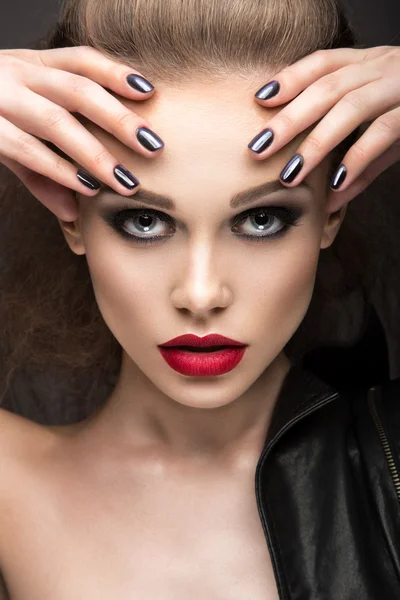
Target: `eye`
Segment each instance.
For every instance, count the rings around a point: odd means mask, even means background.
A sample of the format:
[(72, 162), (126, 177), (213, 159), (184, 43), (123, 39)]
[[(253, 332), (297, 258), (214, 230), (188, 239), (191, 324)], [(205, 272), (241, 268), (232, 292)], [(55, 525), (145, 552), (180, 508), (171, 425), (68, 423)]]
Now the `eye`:
[[(164, 213), (151, 209), (135, 209), (127, 208), (125, 209), (105, 216), (106, 222), (115, 230), (124, 237), (142, 243), (148, 243), (171, 236), (174, 232), (173, 219)], [(170, 234), (164, 235), (168, 225)]]
[[(250, 209), (238, 215), (232, 219), (232, 230), (240, 237), (249, 238), (256, 241), (262, 241), (284, 235), (289, 228), (298, 224), (303, 210), (297, 206), (269, 206)], [(118, 233), (124, 237), (139, 243), (150, 243), (172, 236), (175, 231), (174, 221), (171, 217), (159, 211), (152, 209), (133, 209), (128, 207), (122, 210), (104, 216), (106, 222)], [(244, 224), (244, 233), (238, 232)]]
[(267, 207), (253, 208), (235, 217), (233, 230), (238, 232), (238, 225), (248, 224), (244, 229), (245, 233), (239, 235), (243, 237), (254, 239), (257, 241), (262, 241), (266, 238), (272, 238), (284, 235), (289, 228), (298, 224), (303, 211), (297, 206), (290, 208), (285, 206), (269, 206)]

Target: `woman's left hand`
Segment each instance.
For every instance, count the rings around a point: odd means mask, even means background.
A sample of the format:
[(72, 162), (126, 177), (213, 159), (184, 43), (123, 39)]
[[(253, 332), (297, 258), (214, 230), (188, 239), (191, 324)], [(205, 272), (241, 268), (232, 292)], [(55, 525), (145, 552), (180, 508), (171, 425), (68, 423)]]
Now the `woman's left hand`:
[[(269, 157), (314, 123), (322, 119), (299, 147), (297, 153), (285, 167), (280, 176), (282, 183), (291, 187), (297, 185), (341, 142), (363, 123), (373, 122), (365, 132), (348, 151), (334, 177), (339, 173), (340, 191), (335, 191), (332, 187), (327, 199), (329, 212), (338, 210), (368, 187), (382, 172), (400, 159), (400, 46), (379, 46), (365, 49), (342, 48), (317, 51), (278, 72), (272, 81), (280, 84), (280, 92), (268, 100), (255, 97), (262, 106), (273, 108), (285, 103), (290, 103), (269, 120), (266, 127), (274, 133), (273, 144), (264, 151), (250, 152), (253, 157), (262, 160)], [(269, 82), (256, 93), (276, 87)], [(285, 169), (289, 174), (289, 180), (283, 181)]]

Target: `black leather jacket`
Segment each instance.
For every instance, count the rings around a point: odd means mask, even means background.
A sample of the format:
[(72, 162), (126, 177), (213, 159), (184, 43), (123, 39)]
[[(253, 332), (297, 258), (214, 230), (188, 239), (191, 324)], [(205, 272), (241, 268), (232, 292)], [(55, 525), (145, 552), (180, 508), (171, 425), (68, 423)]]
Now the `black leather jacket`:
[(384, 394), (379, 386), (366, 392), (347, 394), (336, 390), (303, 367), (292, 366), (285, 379), (276, 403), (265, 445), (256, 469), (256, 494), (258, 507), (270, 552), (280, 600), (400, 600), (400, 595), (400, 442), (400, 380), (384, 383)]

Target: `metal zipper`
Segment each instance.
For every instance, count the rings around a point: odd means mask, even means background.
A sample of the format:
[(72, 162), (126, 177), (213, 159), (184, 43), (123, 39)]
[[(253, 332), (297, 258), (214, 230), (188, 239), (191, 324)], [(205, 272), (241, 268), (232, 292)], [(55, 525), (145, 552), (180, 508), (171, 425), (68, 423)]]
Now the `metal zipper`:
[(400, 478), (384, 428), (376, 406), (376, 399), (379, 395), (379, 389), (373, 387), (368, 390), (368, 402), (371, 414), (375, 423), (381, 443), (393, 481), (399, 503), (400, 503)]
[(323, 397), (320, 401), (307, 410), (301, 413), (287, 423), (269, 443), (262, 453), (259, 460), (256, 471), (256, 482), (257, 480), (256, 493), (257, 507), (269, 550), (276, 583), (277, 583), (278, 593), (280, 600), (285, 600), (283, 585), (278, 571), (276, 554), (273, 546), (270, 532), (265, 514), (262, 506), (261, 491), (261, 473), (263, 465), (271, 449), (284, 433), (291, 428), (294, 424), (323, 406), (339, 396), (337, 391), (327, 397)]

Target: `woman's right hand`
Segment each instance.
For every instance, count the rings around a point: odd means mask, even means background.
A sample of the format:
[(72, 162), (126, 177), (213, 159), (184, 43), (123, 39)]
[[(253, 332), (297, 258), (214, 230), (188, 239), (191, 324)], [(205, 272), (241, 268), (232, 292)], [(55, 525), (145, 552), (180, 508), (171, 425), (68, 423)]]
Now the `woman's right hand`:
[[(163, 144), (158, 135), (154, 138), (152, 151), (142, 146), (136, 135), (137, 129), (144, 127), (152, 132), (148, 122), (128, 109), (104, 88), (108, 89), (122, 97), (137, 101), (149, 99), (155, 91), (142, 76), (129, 67), (108, 58), (95, 49), (84, 46), (43, 50), (0, 50), (0, 162), (16, 174), (33, 195), (62, 221), (74, 221), (78, 216), (78, 205), (73, 191), (89, 196), (95, 196), (99, 190), (91, 189), (102, 181), (122, 195), (132, 195), (137, 189), (137, 179), (122, 185), (120, 172), (113, 173), (119, 162), (70, 112), (80, 113), (136, 151), (149, 158), (158, 156)], [(83, 175), (86, 185), (77, 177), (78, 170), (74, 165), (51, 150), (40, 139), (51, 142), (82, 167), (90, 179)], [(136, 91), (127, 81), (127, 75), (133, 75), (147, 92)], [(93, 186), (89, 181), (94, 177)], [(148, 132), (144, 134), (149, 139)]]

